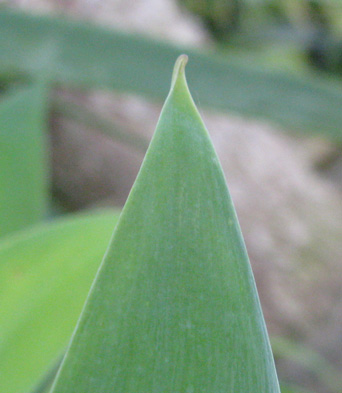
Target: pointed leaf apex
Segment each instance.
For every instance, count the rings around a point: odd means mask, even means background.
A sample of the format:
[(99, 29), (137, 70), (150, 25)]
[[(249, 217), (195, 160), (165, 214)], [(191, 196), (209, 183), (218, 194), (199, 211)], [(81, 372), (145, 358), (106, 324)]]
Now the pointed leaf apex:
[(272, 355), (251, 269), (232, 202), (230, 198), (224, 176), (208, 134), (189, 92), (184, 71), (188, 57), (182, 54), (175, 63), (170, 93), (166, 100), (154, 135), (138, 176), (122, 212), (111, 243), (93, 286), (69, 348), (54, 384), (53, 393), (69, 393), (75, 391), (86, 393), (157, 393), (164, 392), (191, 393), (280, 393)]
[(173, 89), (176, 83), (180, 78), (185, 79), (185, 67), (188, 61), (188, 56), (184, 54), (181, 54), (176, 61), (173, 72), (171, 86), (171, 90)]

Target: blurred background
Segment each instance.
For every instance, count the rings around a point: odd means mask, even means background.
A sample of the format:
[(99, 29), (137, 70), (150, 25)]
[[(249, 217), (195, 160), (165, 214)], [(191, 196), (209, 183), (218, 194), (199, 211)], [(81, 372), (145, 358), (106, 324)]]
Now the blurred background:
[[(179, 54), (188, 53), (187, 79), (195, 101), (204, 119), (220, 158), (237, 211), (246, 242), (271, 340), (283, 393), (338, 393), (342, 391), (342, 110), (342, 3), (337, 0), (80, 0), (1, 0), (0, 5), (0, 272), (0, 305), (4, 315), (0, 319), (0, 390), (9, 393), (44, 392), (51, 380), (80, 311), (94, 274), (103, 254), (119, 209), (123, 206), (140, 166), (169, 87), (173, 64)], [(68, 302), (60, 292), (64, 284), (76, 302)], [(57, 270), (64, 263), (64, 275)]]

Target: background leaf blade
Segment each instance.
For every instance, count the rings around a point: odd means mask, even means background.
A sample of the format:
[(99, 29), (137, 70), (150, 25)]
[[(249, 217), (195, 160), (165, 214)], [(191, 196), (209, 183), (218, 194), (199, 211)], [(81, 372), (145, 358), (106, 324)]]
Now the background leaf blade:
[[(18, 74), (35, 75), (44, 74), (59, 82), (71, 85), (113, 89), (135, 93), (161, 100), (167, 93), (168, 70), (172, 65), (174, 60), (182, 51), (178, 47), (90, 25), (65, 19), (29, 15), (3, 8), (0, 12), (0, 73), (15, 70)], [(229, 59), (220, 57), (214, 54), (205, 54), (187, 50), (193, 60), (189, 67), (189, 79), (194, 95), (202, 105), (255, 117), (268, 119), (293, 130), (315, 132), (338, 141), (342, 141), (342, 134), (339, 126), (342, 120), (340, 108), (342, 104), (341, 82), (312, 76), (306, 78), (268, 70), (262, 66), (258, 67), (254, 58), (231, 55)], [(153, 72), (149, 64), (154, 64)]]
[(96, 271), (98, 267), (118, 217), (118, 212), (110, 210), (91, 214), (87, 213), (68, 216), (47, 224), (37, 226), (29, 230), (21, 231), (5, 238), (0, 243), (0, 391), (11, 393), (24, 393), (33, 387), (41, 376), (60, 355), (69, 340)]
[(49, 203), (49, 173), (47, 137), (46, 133), (47, 121), (47, 90), (45, 86), (39, 84), (12, 91), (0, 101), (0, 236), (9, 233), (38, 222), (46, 217)]

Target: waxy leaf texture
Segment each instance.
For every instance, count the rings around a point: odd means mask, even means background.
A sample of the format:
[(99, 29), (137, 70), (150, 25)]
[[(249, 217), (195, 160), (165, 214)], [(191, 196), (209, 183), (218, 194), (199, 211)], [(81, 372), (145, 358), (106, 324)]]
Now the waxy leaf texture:
[(187, 59), (183, 54), (176, 63), (170, 92), (163, 109), (155, 133), (136, 181), (121, 215), (108, 250), (94, 283), (53, 389), (53, 393), (110, 393), (280, 393), (272, 355), (252, 273), (234, 209), (219, 162), (207, 132), (188, 90), (184, 70)]

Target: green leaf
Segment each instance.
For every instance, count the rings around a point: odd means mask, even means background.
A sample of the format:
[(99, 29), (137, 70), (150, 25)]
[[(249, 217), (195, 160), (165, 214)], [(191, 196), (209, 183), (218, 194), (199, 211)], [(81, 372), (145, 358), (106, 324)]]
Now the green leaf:
[(159, 393), (163, 392), (182, 393), (256, 393), (278, 393), (279, 389), (271, 351), (252, 273), (236, 216), (218, 159), (186, 85), (184, 70), (187, 56), (181, 56), (176, 64), (170, 93), (166, 101), (154, 136), (138, 176), (122, 213), (111, 243), (93, 286), (69, 348), (54, 385), (53, 393), (69, 393), (76, 390), (83, 393)]
[(33, 86), (23, 88), (14, 91), (5, 96), (0, 103), (0, 236), (12, 232), (40, 221), (47, 215), (49, 189), (48, 178), (47, 142), (45, 132), (47, 120), (47, 89), (43, 86), (38, 84)]
[[(152, 98), (163, 99), (167, 92), (167, 71), (180, 51), (177, 47), (121, 33), (90, 25), (88, 21), (84, 23), (48, 17), (27, 15), (3, 8), (0, 12), (0, 72), (4, 73), (15, 70), (20, 74), (38, 75), (42, 73), (50, 76), (53, 80), (72, 85), (116, 89), (141, 94)], [(228, 59), (217, 56), (190, 51), (193, 61), (189, 69), (189, 79), (193, 88), (194, 95), (202, 105), (272, 120), (291, 129), (313, 131), (341, 141), (342, 105), (341, 81), (328, 81), (313, 76), (309, 78), (291, 76), (256, 66), (255, 58), (241, 58), (232, 56)]]
[(88, 213), (55, 220), (50, 223), (40, 225), (4, 238), (0, 243), (0, 392), (10, 393), (25, 393), (36, 384), (38, 379), (45, 373), (67, 345), (97, 269), (110, 238), (114, 226), (118, 218), (118, 213), (113, 211), (105, 211), (92, 214)]

